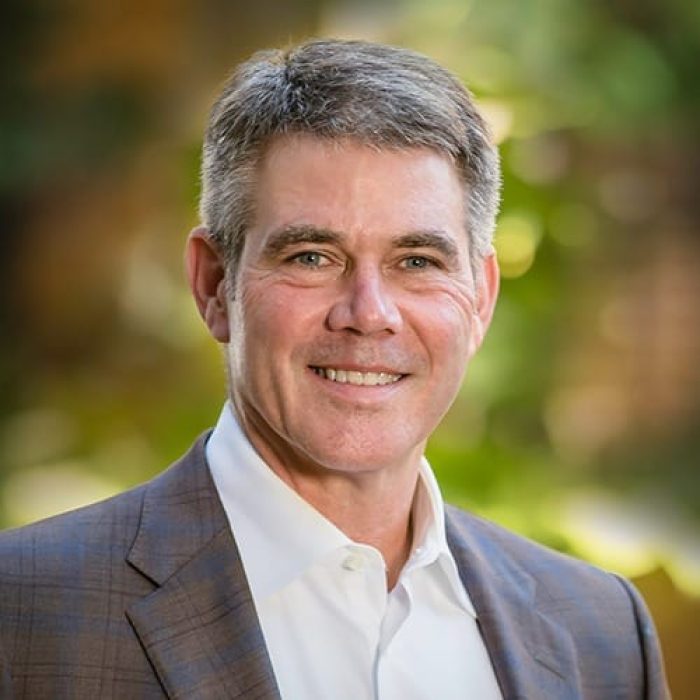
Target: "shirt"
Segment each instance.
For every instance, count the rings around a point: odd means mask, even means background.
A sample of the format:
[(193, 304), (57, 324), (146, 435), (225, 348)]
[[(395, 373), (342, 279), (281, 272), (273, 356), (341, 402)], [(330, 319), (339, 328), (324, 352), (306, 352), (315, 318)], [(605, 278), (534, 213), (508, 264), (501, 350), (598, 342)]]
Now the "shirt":
[(379, 550), (351, 540), (278, 477), (259, 456), (237, 422), (231, 404), (227, 402), (206, 447), (207, 460), (242, 558), (269, 654), (283, 700), (420, 700), (470, 698), (493, 700), (502, 698), (483, 640), (477, 628), (476, 614), (446, 543), (442, 497), (429, 464), (422, 460), (412, 514), (415, 546), (393, 589), (387, 592), (385, 565)]

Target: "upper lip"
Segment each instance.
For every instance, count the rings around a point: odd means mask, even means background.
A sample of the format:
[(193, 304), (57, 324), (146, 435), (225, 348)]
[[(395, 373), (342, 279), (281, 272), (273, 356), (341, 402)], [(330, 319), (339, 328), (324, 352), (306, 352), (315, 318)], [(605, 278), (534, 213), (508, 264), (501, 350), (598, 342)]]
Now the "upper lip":
[(380, 365), (374, 365), (368, 366), (342, 362), (334, 363), (325, 362), (316, 364), (312, 362), (308, 366), (312, 368), (329, 369), (360, 372), (363, 373), (382, 373), (396, 375), (403, 375), (407, 373), (397, 369)]

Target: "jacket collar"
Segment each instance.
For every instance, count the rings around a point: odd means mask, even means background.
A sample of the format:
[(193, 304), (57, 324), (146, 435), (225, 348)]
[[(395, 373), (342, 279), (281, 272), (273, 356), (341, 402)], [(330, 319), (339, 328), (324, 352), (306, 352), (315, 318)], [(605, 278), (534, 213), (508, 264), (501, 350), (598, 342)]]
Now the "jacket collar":
[(128, 557), (129, 563), (156, 585), (155, 591), (128, 607), (127, 614), (169, 698), (216, 697), (279, 700), (279, 693), (239, 554), (203, 455), (206, 435), (198, 440), (188, 454), (145, 487), (141, 523)]
[(461, 577), (476, 609), (479, 625), (500, 686), (505, 699), (544, 697), (565, 700), (581, 697), (580, 685), (573, 644), (570, 634), (538, 609), (536, 580), (520, 566), (518, 561), (507, 553), (507, 548), (494, 535), (495, 526), (452, 508), (448, 508), (446, 514), (447, 537)]

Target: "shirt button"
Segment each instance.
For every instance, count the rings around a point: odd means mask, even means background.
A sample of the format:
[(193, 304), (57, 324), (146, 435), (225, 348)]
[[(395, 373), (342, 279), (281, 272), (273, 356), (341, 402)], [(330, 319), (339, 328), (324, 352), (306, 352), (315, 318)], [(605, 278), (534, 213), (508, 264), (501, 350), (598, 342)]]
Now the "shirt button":
[(344, 560), (342, 564), (343, 568), (350, 571), (358, 571), (363, 569), (365, 564), (365, 559), (361, 554), (357, 553), (350, 553)]

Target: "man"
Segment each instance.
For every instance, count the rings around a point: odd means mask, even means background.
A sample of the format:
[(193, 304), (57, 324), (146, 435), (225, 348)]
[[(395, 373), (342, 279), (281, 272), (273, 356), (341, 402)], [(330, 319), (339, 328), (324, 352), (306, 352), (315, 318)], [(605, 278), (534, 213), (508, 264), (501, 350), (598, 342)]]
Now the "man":
[(368, 43), (320, 41), (288, 51), (259, 53), (234, 73), (212, 111), (203, 154), (202, 226), (190, 233), (186, 255), (187, 273), (197, 306), (212, 335), (226, 350), (230, 397), (213, 432), (199, 439), (188, 454), (152, 482), (100, 504), (4, 535), (0, 544), (2, 698), (479, 698), (667, 698), (654, 629), (638, 595), (628, 582), (537, 546), (466, 513), (445, 507), (424, 453), (425, 442), (456, 396), (466, 365), (485, 337), (498, 292), (498, 270), (491, 243), (499, 189), (498, 157), (468, 93), (450, 74), (426, 58), (403, 50)]

